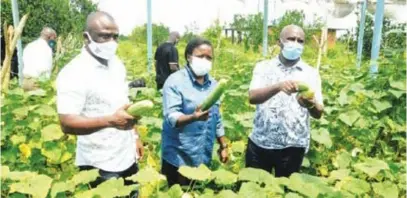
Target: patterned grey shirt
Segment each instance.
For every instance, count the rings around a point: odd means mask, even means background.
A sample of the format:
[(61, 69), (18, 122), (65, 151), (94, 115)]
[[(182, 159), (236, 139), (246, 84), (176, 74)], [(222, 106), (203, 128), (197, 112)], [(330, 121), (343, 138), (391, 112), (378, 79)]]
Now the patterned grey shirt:
[[(253, 131), (249, 138), (258, 146), (267, 149), (281, 149), (289, 147), (305, 147), (308, 151), (310, 139), (310, 115), (307, 109), (300, 106), (296, 98), (296, 93), (290, 96), (283, 92), (280, 92), (265, 102), (257, 105), (255, 114)], [(321, 81), (318, 71), (301, 60), (295, 65), (291, 67), (284, 66), (277, 57), (270, 60), (267, 60), (257, 63), (254, 69), (253, 76), (250, 86), (250, 90), (262, 88), (287, 80), (293, 80), (305, 82), (315, 91), (315, 97), (318, 104), (323, 104), (323, 100), (321, 90)]]

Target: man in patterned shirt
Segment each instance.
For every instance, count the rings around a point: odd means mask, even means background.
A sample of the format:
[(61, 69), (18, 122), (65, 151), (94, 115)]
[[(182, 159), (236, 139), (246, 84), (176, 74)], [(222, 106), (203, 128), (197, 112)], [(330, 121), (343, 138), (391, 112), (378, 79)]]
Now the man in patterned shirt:
[[(310, 136), (310, 116), (318, 119), (322, 116), (323, 108), (323, 102), (321, 90), (321, 82), (319, 74), (317, 70), (307, 64), (300, 58), (304, 47), (304, 32), (300, 27), (293, 25), (289, 25), (284, 27), (280, 34), (280, 42), (281, 52), (277, 57), (257, 63), (254, 69), (253, 76), (250, 86), (249, 93), (249, 97), (250, 103), (257, 105), (254, 123), (254, 128), (252, 133), (249, 137), (246, 155), (246, 167), (260, 168), (269, 172), (274, 169), (276, 177), (288, 177), (294, 172), (298, 172), (301, 166), (304, 155), (309, 148)], [(315, 92), (314, 97), (310, 99), (306, 99), (298, 94), (298, 82), (304, 82)]]

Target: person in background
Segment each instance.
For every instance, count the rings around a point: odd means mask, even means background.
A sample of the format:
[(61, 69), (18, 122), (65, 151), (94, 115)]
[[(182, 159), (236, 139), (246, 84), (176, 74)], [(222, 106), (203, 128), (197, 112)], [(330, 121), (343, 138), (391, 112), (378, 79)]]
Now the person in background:
[(210, 42), (201, 38), (191, 39), (185, 50), (185, 57), (187, 64), (184, 68), (169, 76), (163, 87), (163, 113), (164, 117), (162, 135), (162, 167), (161, 172), (165, 175), (170, 186), (175, 184), (188, 185), (190, 181), (178, 173), (179, 167), (184, 165), (196, 167), (202, 164), (209, 165), (212, 158), (212, 154), (215, 137), (220, 145), (218, 152), (221, 162), (225, 163), (228, 159), (227, 145), (224, 136), (224, 128), (219, 110), (219, 101), (207, 111), (202, 111), (199, 106), (209, 95), (216, 86), (217, 82), (211, 77), (209, 73), (212, 67), (213, 49)]
[(157, 90), (161, 90), (163, 86), (168, 77), (171, 74), (179, 70), (178, 61), (178, 52), (176, 47), (175, 46), (178, 42), (180, 38), (180, 34), (177, 32), (171, 32), (169, 36), (168, 41), (160, 45), (157, 49), (155, 53), (155, 58), (156, 78)]
[[(138, 173), (138, 167), (136, 159), (143, 157), (143, 145), (134, 128), (135, 119), (125, 111), (129, 106), (128, 92), (129, 88), (126, 79), (126, 69), (121, 60), (115, 55), (118, 44), (118, 27), (112, 16), (105, 12), (93, 12), (88, 17), (84, 34), (85, 46), (80, 53), (59, 72), (57, 79), (57, 109), (63, 131), (69, 134), (77, 135), (76, 164), (80, 170), (86, 170), (95, 169), (99, 170), (100, 177), (94, 182), (90, 183), (92, 188), (111, 178), (125, 178)], [(139, 192), (133, 191), (129, 197), (137, 197)], [(135, 184), (125, 179), (125, 185)]]
[(23, 89), (29, 91), (37, 88), (36, 80), (46, 80), (50, 79), (53, 67), (53, 50), (56, 44), (56, 40), (57, 36), (56, 32), (52, 28), (44, 27), (41, 32), (40, 37), (36, 40), (30, 43), (24, 48), (23, 53)]
[[(280, 42), (281, 52), (277, 57), (257, 63), (254, 69), (249, 91), (249, 97), (250, 103), (257, 105), (255, 114), (253, 131), (249, 137), (246, 155), (246, 167), (259, 168), (270, 172), (274, 169), (276, 177), (288, 177), (294, 172), (299, 172), (305, 152), (308, 150), (310, 142), (310, 116), (318, 119), (322, 116), (323, 108), (323, 100), (321, 90), (321, 81), (320, 76), (317, 70), (307, 64), (300, 58), (304, 47), (304, 31), (300, 27), (293, 25), (288, 25), (281, 30), (280, 37)], [(314, 97), (308, 99), (297, 94), (298, 90), (298, 82), (305, 82), (315, 93)]]

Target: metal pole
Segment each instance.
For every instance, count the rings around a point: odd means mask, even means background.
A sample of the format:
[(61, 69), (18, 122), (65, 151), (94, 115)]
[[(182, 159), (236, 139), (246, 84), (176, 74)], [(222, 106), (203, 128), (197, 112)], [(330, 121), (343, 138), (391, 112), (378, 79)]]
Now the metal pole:
[(374, 74), (378, 72), (378, 64), (377, 62), (379, 54), (380, 48), (381, 39), (383, 22), (384, 14), (384, 0), (377, 0), (376, 5), (376, 10), (374, 23), (374, 28), (372, 45), (371, 54), (371, 61), (370, 74)]
[[(23, 75), (23, 67), (22, 52), (23, 48), (22, 47), (22, 43), (20, 37), (17, 41), (17, 49), (18, 65), (19, 63), (18, 68), (19, 84), (22, 85)], [(13, 0), (11, 1), (12, 5), (12, 13), (14, 29), (15, 27), (16, 29), (19, 23), (19, 12), (17, 0)], [(8, 30), (3, 30), (6, 31)]]
[(264, 5), (263, 22), (263, 55), (264, 57), (267, 56), (268, 40), (267, 41), (268, 37), (268, 0), (264, 0)]
[(365, 26), (366, 10), (367, 0), (363, 0), (360, 12), (360, 16), (359, 31), (357, 49), (357, 69), (360, 69), (362, 54), (363, 48), (363, 44), (364, 30)]
[(151, 72), (152, 60), (152, 12), (152, 7), (151, 2), (153, 0), (147, 0), (147, 56), (148, 66), (148, 70), (149, 74)]

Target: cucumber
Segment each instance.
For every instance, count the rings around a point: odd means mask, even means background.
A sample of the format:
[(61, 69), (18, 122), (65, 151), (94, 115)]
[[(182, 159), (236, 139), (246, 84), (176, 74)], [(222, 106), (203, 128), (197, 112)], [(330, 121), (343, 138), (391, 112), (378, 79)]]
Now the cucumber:
[(300, 82), (296, 85), (298, 85), (298, 90), (300, 93), (303, 92), (310, 90), (309, 86), (306, 84), (302, 82)]
[(223, 79), (221, 79), (218, 83), (218, 85), (205, 100), (202, 104), (201, 106), (201, 110), (204, 111), (208, 110), (211, 106), (213, 106), (220, 98), (226, 89), (227, 84), (227, 80)]
[(145, 115), (147, 111), (151, 110), (154, 106), (153, 102), (149, 100), (144, 100), (137, 102), (133, 104), (126, 110), (127, 112), (128, 113), (133, 116), (141, 116)]
[(314, 96), (314, 91), (310, 90), (302, 92), (300, 92), (300, 95), (304, 97), (302, 98), (308, 99), (312, 99)]

